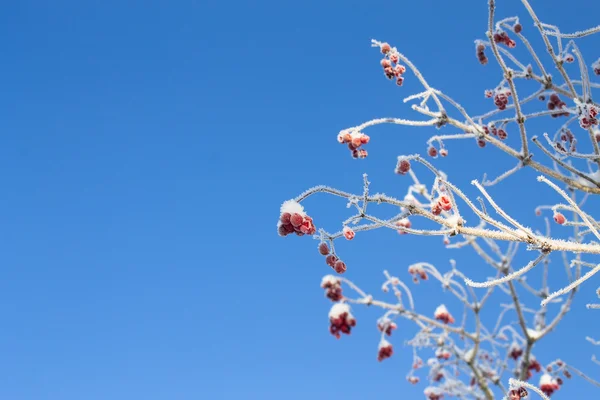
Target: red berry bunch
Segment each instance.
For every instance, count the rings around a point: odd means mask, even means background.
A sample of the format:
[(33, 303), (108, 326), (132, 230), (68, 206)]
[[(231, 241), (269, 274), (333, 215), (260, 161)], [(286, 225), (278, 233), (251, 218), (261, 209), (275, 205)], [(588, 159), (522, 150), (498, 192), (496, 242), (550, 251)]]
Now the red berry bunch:
[[(562, 101), (558, 95), (558, 94), (554, 93), (550, 95), (550, 98), (547, 104), (548, 111), (549, 110), (561, 109), (565, 107), (566, 107), (566, 103)], [(552, 118), (556, 118), (560, 116), (569, 116), (569, 112), (565, 112), (561, 113), (556, 113), (552, 114)]]
[(523, 349), (515, 342), (513, 342), (510, 347), (509, 350), (509, 357), (515, 360), (516, 361), (523, 353)]
[(326, 275), (322, 280), (321, 284), (321, 288), (325, 289), (326, 297), (334, 302), (340, 301), (343, 297), (342, 293), (341, 280), (332, 275)]
[(360, 132), (352, 131), (353, 132), (343, 131), (339, 133), (337, 138), (339, 143), (343, 144), (347, 144), (353, 158), (367, 158), (368, 152), (364, 149), (359, 148), (363, 145), (366, 144), (370, 141), (370, 137)]
[(578, 106), (579, 118), (579, 124), (583, 129), (587, 129), (595, 125), (598, 125), (598, 121), (597, 117), (599, 112), (598, 108), (591, 104), (581, 104)]
[[(411, 227), (411, 221), (407, 218), (403, 218), (395, 223), (395, 225), (402, 228), (406, 228), (410, 229)], [(397, 232), (402, 235), (405, 234), (409, 233), (400, 229)]]
[(346, 264), (342, 261), (335, 255), (334, 254), (330, 254), (326, 256), (326, 263), (331, 267), (338, 273), (342, 274), (343, 273), (347, 270)]
[(495, 43), (502, 43), (506, 45), (507, 47), (512, 48), (516, 47), (516, 42), (509, 37), (507, 33), (501, 30), (499, 30), (493, 35), (493, 39)]
[(339, 339), (342, 333), (348, 335), (351, 333), (351, 329), (356, 326), (356, 320), (350, 312), (350, 308), (347, 304), (343, 303), (335, 303), (332, 307), (329, 313), (330, 326), (329, 330), (332, 335)]
[(390, 358), (393, 354), (393, 346), (386, 340), (382, 338), (379, 344), (378, 349), (378, 354), (377, 358), (380, 362), (387, 358)]
[(397, 329), (397, 325), (390, 319), (386, 317), (381, 317), (377, 322), (377, 327), (380, 332), (385, 332), (386, 336), (391, 336), (393, 330)]
[(425, 397), (426, 395), (427, 400), (440, 400), (444, 397), (440, 389), (435, 387), (429, 387), (424, 390)]
[(352, 240), (355, 236), (355, 232), (349, 227), (348, 226), (344, 226), (343, 230), (343, 234), (346, 239), (348, 240)]
[(600, 75), (600, 58), (592, 64), (592, 68), (594, 72), (595, 75)]
[(413, 277), (413, 281), (418, 284), (418, 279), (424, 280), (428, 280), (428, 276), (426, 272), (421, 265), (412, 265), (408, 267), (408, 271)]
[(382, 59), (380, 63), (383, 69), (385, 75), (389, 80), (395, 79), (398, 86), (402, 86), (404, 79), (403, 75), (406, 71), (406, 67), (400, 64), (399, 63), (399, 56), (398, 52), (394, 49), (392, 49), (390, 45), (386, 43), (380, 45), (381, 52), (387, 57)]
[(530, 355), (528, 369), (527, 375), (527, 379), (531, 378), (533, 375), (532, 371), (539, 372), (537, 373), (541, 372), (542, 368), (540, 364), (533, 355)]
[(435, 311), (434, 314), (434, 318), (437, 320), (441, 321), (446, 324), (450, 324), (455, 322), (455, 321), (453, 317), (448, 311), (444, 304), (438, 306)]
[(404, 175), (408, 173), (411, 169), (411, 165), (409, 161), (405, 158), (399, 157), (397, 165), (395, 171), (396, 174)]
[(572, 54), (567, 53), (563, 58), (564, 61), (568, 63), (572, 63), (574, 62), (574, 58)]
[(478, 60), (480, 64), (485, 65), (488, 63), (488, 59), (485, 53), (485, 45), (481, 43), (477, 43), (476, 46), (476, 53)]
[(511, 389), (509, 392), (509, 400), (519, 400), (525, 398), (527, 398), (528, 394), (527, 390), (523, 387), (518, 387), (520, 388)]
[(311, 235), (315, 234), (316, 230), (312, 218), (306, 215), (302, 206), (294, 200), (289, 200), (284, 202), (281, 208), (280, 217), (278, 223), (278, 232), (280, 236), (286, 236), (294, 232), (297, 236), (302, 236), (306, 234)]
[(510, 90), (506, 89), (497, 89), (494, 93), (494, 103), (496, 107), (500, 110), (505, 110), (508, 104), (508, 99), (512, 94)]
[(539, 388), (542, 392), (548, 396), (551, 396), (554, 392), (560, 388), (560, 385), (557, 379), (552, 378), (552, 376), (548, 374), (544, 374), (540, 377)]
[(435, 353), (436, 357), (441, 360), (447, 360), (451, 357), (451, 353), (447, 350), (440, 347), (440, 348), (437, 349)]

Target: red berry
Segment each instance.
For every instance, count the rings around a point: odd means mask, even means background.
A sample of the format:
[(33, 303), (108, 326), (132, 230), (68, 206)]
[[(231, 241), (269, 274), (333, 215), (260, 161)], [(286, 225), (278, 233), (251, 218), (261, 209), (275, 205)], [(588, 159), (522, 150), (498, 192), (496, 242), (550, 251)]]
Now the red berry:
[(282, 224), (289, 224), (290, 222), (291, 214), (287, 212), (285, 212), (280, 216), (280, 220)]
[(522, 25), (520, 23), (516, 23), (518, 24), (515, 24), (513, 28), (514, 32), (518, 34), (519, 33), (522, 31)]
[(404, 78), (402, 76), (398, 76), (396, 80), (396, 85), (398, 86), (402, 86), (403, 84)]
[(290, 223), (296, 228), (300, 227), (302, 224), (304, 220), (303, 216), (297, 213), (294, 213), (290, 218)]
[(441, 148), (439, 152), (440, 156), (445, 157), (448, 155), (448, 150), (444, 148)]
[(338, 259), (335, 255), (331, 254), (329, 254), (326, 258), (326, 264), (332, 267), (334, 267), (336, 262)]
[(339, 260), (335, 262), (334, 269), (337, 273), (342, 274), (346, 271), (347, 268), (345, 263), (343, 261)]
[(452, 204), (448, 196), (442, 195), (438, 200), (438, 204), (440, 208), (445, 211), (450, 211), (452, 208)]
[(438, 153), (436, 148), (432, 146), (428, 148), (428, 152), (429, 156), (434, 157), (436, 157)]
[(563, 214), (559, 213), (555, 213), (554, 215), (554, 219), (557, 224), (562, 225), (566, 222), (566, 219)]
[(409, 161), (405, 159), (401, 159), (398, 163), (396, 170), (396, 173), (399, 174), (403, 175), (409, 172), (411, 167), (411, 166)]
[(381, 66), (385, 68), (390, 67), (391, 67), (391, 61), (385, 58), (381, 60)]
[(319, 244), (318, 249), (320, 254), (325, 256), (329, 254), (330, 251), (329, 248), (327, 244), (323, 242)]
[(386, 54), (390, 52), (391, 48), (391, 46), (387, 43), (383, 43), (380, 47), (382, 54)]

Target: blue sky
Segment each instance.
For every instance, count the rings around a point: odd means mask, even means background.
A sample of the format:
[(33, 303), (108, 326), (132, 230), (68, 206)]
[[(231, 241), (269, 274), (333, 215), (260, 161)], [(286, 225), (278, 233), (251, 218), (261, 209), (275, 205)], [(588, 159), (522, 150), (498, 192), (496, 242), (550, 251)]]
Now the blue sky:
[[(401, 98), (419, 89), (411, 75), (401, 90), (382, 77), (377, 51), (370, 48), (370, 38), (390, 41), (417, 64), (432, 85), (452, 95), (475, 114), (492, 106), (483, 99), (483, 89), (495, 87), (501, 74), (494, 62), (484, 68), (476, 62), (473, 40), (483, 37), (487, 15), (485, 1), (421, 2), (313, 1), (27, 1), (5, 3), (0, 19), (2, 70), (0, 104), (1, 223), (0, 334), (0, 398), (17, 400), (176, 399), (364, 399), (392, 397), (420, 398), (424, 385), (410, 386), (404, 378), (411, 364), (411, 350), (402, 344), (415, 330), (405, 321), (392, 338), (397, 351), (392, 359), (377, 363), (377, 310), (355, 308), (358, 325), (352, 335), (337, 341), (327, 333), (329, 304), (318, 284), (329, 271), (310, 238), (278, 238), (275, 226), (281, 202), (318, 183), (360, 192), (362, 172), (369, 172), (374, 190), (401, 197), (407, 182), (392, 173), (397, 154), (424, 153), (430, 129), (379, 127), (371, 129), (370, 158), (356, 161), (334, 140), (339, 130), (378, 116), (414, 117)], [(470, 251), (444, 251), (439, 239), (412, 238), (385, 231), (365, 234), (339, 246), (348, 264), (347, 276), (378, 297), (384, 268), (403, 276), (409, 263), (426, 260), (446, 270), (450, 256), (471, 275), (483, 280), (489, 271)], [(538, 358), (547, 363), (554, 353), (598, 378), (598, 368), (589, 361), (594, 349), (583, 339), (598, 329), (583, 306), (599, 283), (590, 280), (563, 325), (539, 347)], [(450, 156), (435, 163), (471, 195), (475, 193), (468, 183), (486, 172), (495, 175), (513, 166), (513, 161), (491, 148), (481, 149), (470, 143), (448, 143)], [(533, 206), (552, 198), (552, 192), (535, 182), (535, 172), (527, 170), (491, 192), (516, 217), (533, 218)], [(565, 2), (532, 0), (541, 18), (571, 31), (596, 25), (597, 5), (576, 0), (587, 12), (563, 8)], [(321, 197), (305, 203), (317, 225), (334, 230), (348, 213), (343, 202)], [(431, 283), (414, 288), (418, 308), (428, 314), (449, 297)], [(521, 15), (526, 32), (535, 30), (518, 1), (498, 5), (500, 16)], [(560, 398), (594, 393), (592, 387), (570, 381)], [(598, 56), (593, 38), (583, 43), (589, 63)], [(556, 290), (561, 281), (563, 268), (556, 259)], [(531, 219), (531, 226), (544, 227), (541, 219)], [(519, 261), (525, 263), (531, 256), (522, 251)]]

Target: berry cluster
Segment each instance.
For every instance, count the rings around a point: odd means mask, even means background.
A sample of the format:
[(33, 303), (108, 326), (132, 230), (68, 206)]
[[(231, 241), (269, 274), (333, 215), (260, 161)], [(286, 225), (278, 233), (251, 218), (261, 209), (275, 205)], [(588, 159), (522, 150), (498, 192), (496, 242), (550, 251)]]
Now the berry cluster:
[(441, 304), (443, 305), (438, 306), (435, 311), (434, 314), (434, 318), (441, 321), (446, 324), (450, 324), (455, 322), (455, 321), (452, 315), (450, 314), (445, 305)]
[(332, 335), (339, 339), (342, 333), (349, 335), (351, 333), (351, 329), (356, 326), (356, 320), (350, 312), (350, 308), (347, 304), (343, 303), (335, 303), (332, 307), (329, 313), (330, 326), (329, 330)]
[(436, 357), (441, 360), (447, 360), (451, 357), (451, 353), (447, 350), (440, 347), (440, 348), (437, 349), (435, 353)]
[(482, 43), (477, 43), (476, 46), (476, 53), (478, 60), (482, 65), (486, 65), (489, 61), (485, 53), (485, 45)]
[(347, 268), (344, 262), (339, 259), (336, 255), (330, 254), (330, 250), (326, 243), (323, 242), (318, 245), (318, 250), (321, 255), (326, 256), (325, 260), (327, 265), (333, 268), (336, 272), (341, 274), (345, 272)]
[(595, 75), (600, 75), (600, 58), (591, 65)]
[(411, 169), (411, 165), (408, 159), (401, 157), (399, 157), (397, 165), (395, 171), (396, 174), (404, 175), (408, 173)]
[(390, 319), (386, 317), (381, 317), (377, 322), (377, 327), (380, 332), (385, 332), (386, 336), (391, 336), (393, 330), (397, 329), (397, 325)]
[(412, 265), (408, 267), (408, 271), (413, 277), (413, 281), (418, 284), (418, 279), (424, 280), (428, 280), (428, 276), (426, 272), (421, 265)]
[(527, 398), (528, 394), (527, 390), (523, 387), (520, 387), (515, 389), (511, 389), (509, 392), (509, 400), (519, 400), (523, 398)]
[[(555, 93), (554, 93), (550, 95), (550, 98), (547, 104), (547, 109), (549, 110), (562, 109), (566, 107), (566, 103), (560, 99), (560, 97)], [(564, 111), (566, 112), (559, 113), (555, 113), (551, 115), (554, 119), (560, 116), (569, 116), (569, 111)]]
[(540, 379), (539, 387), (542, 392), (548, 396), (552, 396), (553, 392), (559, 389), (563, 381), (559, 379), (552, 378), (552, 376), (548, 374), (543, 374)]
[(434, 147), (430, 145), (430, 147), (428, 149), (428, 155), (434, 158), (437, 157), (438, 153), (437, 149)]
[[(496, 128), (495, 124), (491, 123), (490, 124), (482, 126), (483, 131), (487, 134), (491, 134), (498, 137), (499, 139), (504, 140), (507, 138), (507, 133), (504, 129), (500, 128)], [(483, 145), (480, 144), (480, 148), (485, 146), (485, 142), (483, 139), (479, 139), (478, 143), (479, 145), (479, 141), (483, 141)]]
[(587, 129), (593, 126), (598, 125), (598, 121), (597, 117), (599, 112), (598, 108), (591, 104), (578, 104), (579, 124), (583, 129)]
[(302, 236), (306, 234), (311, 235), (315, 234), (316, 230), (312, 218), (306, 215), (302, 206), (294, 200), (285, 201), (281, 207), (280, 217), (277, 226), (279, 236), (286, 236), (294, 232), (297, 236)]
[(429, 387), (424, 390), (425, 397), (429, 400), (441, 400), (443, 397), (441, 390), (435, 387)]
[(574, 58), (572, 54), (567, 53), (562, 59), (563, 60), (568, 63), (572, 63), (574, 62)]
[(528, 369), (527, 375), (527, 379), (531, 378), (533, 375), (532, 371), (539, 372), (537, 373), (541, 372), (542, 368), (540, 364), (533, 355), (530, 355)]
[[(500, 110), (505, 110), (508, 104), (509, 100), (508, 98), (512, 95), (511, 91), (507, 89), (497, 89), (491, 94), (493, 95), (488, 97), (493, 97), (495, 106)], [(485, 93), (487, 97), (489, 91)]]
[(347, 144), (353, 158), (365, 158), (368, 156), (368, 152), (364, 149), (359, 148), (363, 145), (369, 143), (370, 137), (360, 132), (354, 131), (341, 131), (338, 135), (337, 139), (339, 143), (343, 144)]
[(507, 33), (501, 30), (499, 30), (493, 35), (493, 39), (495, 43), (502, 43), (506, 45), (507, 47), (512, 48), (516, 47), (516, 42), (509, 37)]
[(513, 342), (510, 347), (508, 353), (510, 358), (514, 359), (516, 361), (523, 353), (523, 349), (515, 342)]
[[(405, 228), (410, 229), (411, 227), (411, 221), (407, 218), (403, 218), (395, 223), (395, 225), (401, 228)], [(405, 234), (409, 233), (405, 231), (401, 229), (400, 229), (396, 231), (401, 235)]]
[(321, 288), (325, 289), (326, 297), (334, 302), (340, 301), (343, 297), (341, 284), (341, 280), (332, 275), (326, 275), (322, 280), (321, 284)]
[(381, 362), (382, 361), (387, 358), (390, 358), (393, 354), (393, 346), (388, 341), (383, 338), (382, 338), (379, 344), (378, 349), (378, 353), (377, 360)]
[(406, 71), (405, 66), (399, 64), (399, 55), (396, 50), (391, 48), (389, 44), (383, 43), (380, 47), (381, 51), (386, 57), (381, 60), (381, 65), (383, 69), (385, 75), (389, 80), (396, 79), (397, 86), (402, 86), (404, 79), (403, 75)]
[(443, 195), (438, 198), (436, 202), (431, 205), (431, 212), (435, 215), (440, 215), (442, 211), (450, 211), (452, 208), (452, 204), (448, 196), (444, 195)]

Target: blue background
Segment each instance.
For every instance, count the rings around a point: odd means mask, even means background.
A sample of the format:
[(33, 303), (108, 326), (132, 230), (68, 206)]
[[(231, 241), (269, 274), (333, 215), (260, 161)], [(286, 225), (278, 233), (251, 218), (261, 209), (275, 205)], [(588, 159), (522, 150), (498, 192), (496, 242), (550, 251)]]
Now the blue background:
[[(392, 174), (397, 154), (423, 153), (434, 128), (372, 127), (369, 159), (354, 161), (336, 139), (337, 131), (379, 116), (419, 118), (401, 99), (421, 89), (409, 73), (404, 88), (398, 88), (381, 75), (378, 51), (369, 47), (371, 37), (390, 42), (411, 58), (433, 86), (451, 95), (476, 115), (494, 106), (482, 94), (500, 81), (500, 69), (493, 61), (485, 68), (477, 63), (473, 40), (485, 37), (487, 13), (486, 1), (430, 1), (398, 2), (360, 1), (57, 1), (4, 2), (0, 16), (0, 131), (0, 165), (3, 189), (0, 198), (0, 317), (0, 399), (23, 400), (66, 399), (326, 399), (421, 398), (425, 384), (412, 386), (404, 380), (412, 362), (411, 349), (402, 344), (415, 333), (415, 327), (403, 320), (392, 337), (397, 354), (380, 364), (376, 360), (379, 310), (354, 307), (358, 325), (352, 335), (337, 341), (328, 333), (328, 303), (319, 287), (321, 276), (330, 272), (310, 238), (278, 238), (275, 227), (281, 202), (314, 185), (326, 184), (360, 194), (363, 172), (369, 173), (373, 191), (403, 197), (408, 180)], [(410, 282), (406, 267), (416, 261), (432, 262), (445, 272), (452, 257), (467, 274), (480, 281), (493, 273), (470, 249), (447, 251), (438, 238), (409, 237), (384, 230), (357, 235), (355, 241), (338, 245), (348, 265), (347, 276), (378, 297), (394, 300), (379, 291), (385, 268)], [(556, 331), (535, 349), (543, 364), (560, 357), (597, 377), (599, 368), (589, 360), (595, 349), (583, 337), (598, 334), (597, 316), (583, 306), (593, 300), (598, 278), (586, 283), (571, 312)], [(516, 164), (494, 148), (479, 149), (472, 140), (446, 144), (451, 155), (434, 163), (470, 195), (477, 195), (469, 182), (487, 172), (493, 177)], [(533, 217), (534, 206), (561, 201), (550, 189), (535, 181), (536, 173), (527, 169), (490, 191), (509, 213), (543, 230), (543, 219)], [(569, 32), (597, 25), (598, 4), (580, 1), (533, 0), (540, 18)], [(349, 213), (342, 200), (322, 196), (305, 202), (318, 227), (336, 230)], [(452, 309), (453, 299), (431, 281), (413, 288), (418, 309), (429, 316), (442, 301)], [(499, 16), (521, 15), (525, 32), (543, 53), (539, 36), (519, 1), (498, 4)], [(566, 399), (598, 392), (576, 377), (554, 396)], [(553, 290), (564, 284), (564, 270), (558, 257), (552, 259)], [(581, 40), (588, 64), (597, 59), (597, 38)], [(490, 301), (488, 320), (493, 327), (499, 303), (509, 300), (500, 294)], [(557, 120), (531, 127), (533, 135), (557, 128)], [(509, 145), (519, 146), (515, 126), (509, 127)], [(523, 265), (533, 256), (523, 248), (517, 261)], [(537, 307), (537, 300), (523, 295), (526, 306)], [(426, 170), (416, 169), (424, 182), (431, 182)], [(556, 236), (565, 235), (566, 228), (553, 229)], [(593, 198), (586, 207), (591, 210), (599, 203)], [(394, 211), (382, 208), (380, 216)]]

